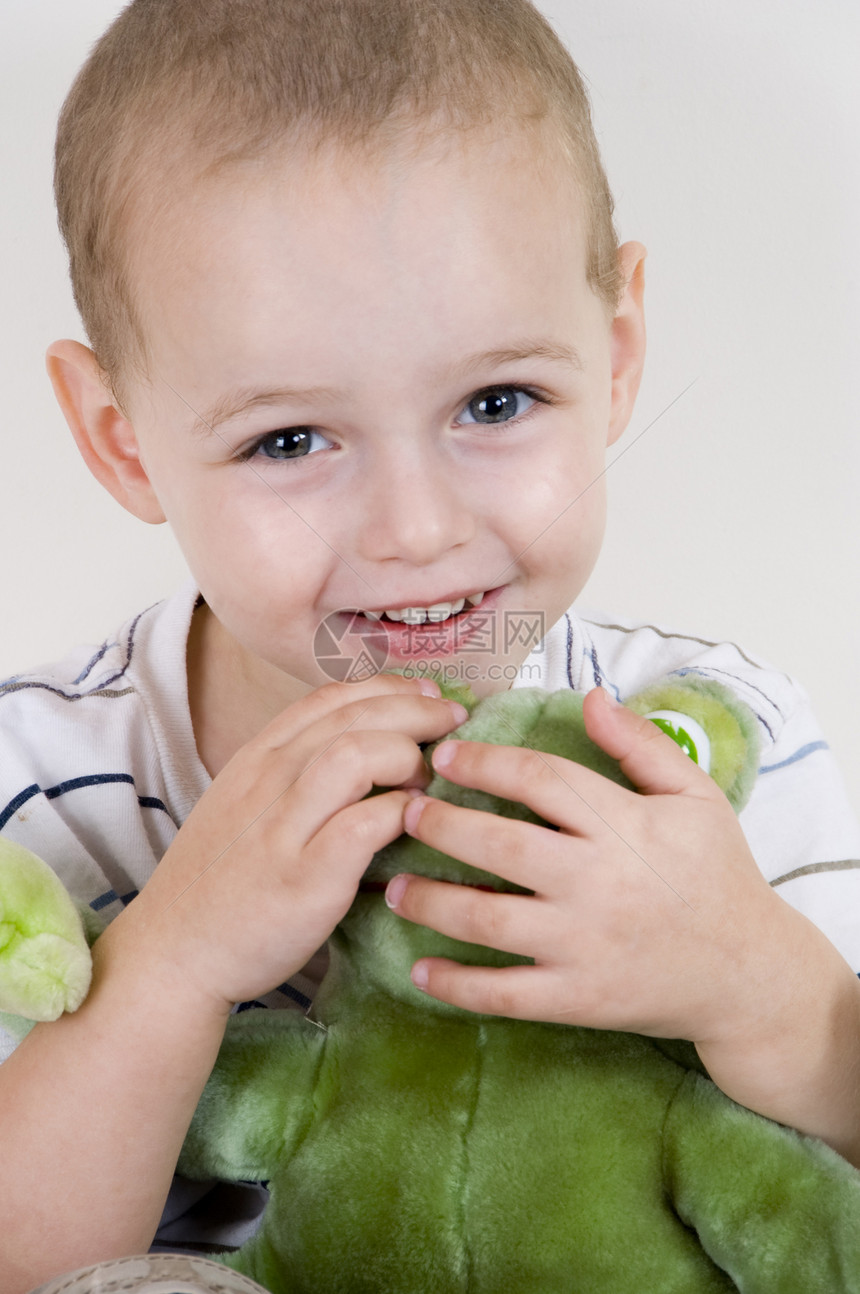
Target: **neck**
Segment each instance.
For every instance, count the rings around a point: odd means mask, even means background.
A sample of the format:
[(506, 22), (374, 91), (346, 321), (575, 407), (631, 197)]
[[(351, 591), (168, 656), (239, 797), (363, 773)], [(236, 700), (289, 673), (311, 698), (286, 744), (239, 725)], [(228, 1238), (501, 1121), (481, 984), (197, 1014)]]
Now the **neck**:
[(199, 756), (208, 773), (214, 778), (238, 750), (278, 715), (282, 710), (308, 692), (310, 687), (254, 656), (228, 633), (204, 603), (194, 611), (187, 646), (187, 670), (189, 703), (194, 734)]

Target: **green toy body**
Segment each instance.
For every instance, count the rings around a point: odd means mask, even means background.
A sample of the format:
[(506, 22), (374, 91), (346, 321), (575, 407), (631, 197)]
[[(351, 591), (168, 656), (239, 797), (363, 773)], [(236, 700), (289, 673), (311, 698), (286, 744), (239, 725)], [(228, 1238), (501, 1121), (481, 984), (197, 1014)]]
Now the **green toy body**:
[(710, 1081), (664, 1054), (658, 1044), (637, 1036), (488, 1019), (417, 1018), (412, 1005), (346, 995), (324, 1033), (308, 1021), (245, 1013), (237, 1018), (189, 1138), (180, 1168), (188, 1174), (270, 1181), (271, 1196), (260, 1232), (227, 1262), (279, 1294), (563, 1294), (701, 1294), (739, 1289), (752, 1294), (804, 1294), (860, 1290), (860, 1187), (855, 1172), (836, 1155), (731, 1103)]
[[(269, 1181), (271, 1195), (259, 1232), (227, 1262), (279, 1294), (697, 1294), (738, 1289), (750, 1294), (860, 1291), (860, 1175), (828, 1149), (736, 1106), (703, 1075), (692, 1046), (631, 1035), (476, 1016), (432, 1000), (412, 987), (408, 969), (419, 955), (442, 954), (467, 962), (503, 965), (522, 959), (451, 941), (390, 914), (380, 891), (385, 881), (403, 869), (467, 883), (502, 883), (403, 836), (376, 856), (358, 898), (331, 940), (331, 967), (314, 1004), (314, 1021), (286, 1012), (248, 1011), (234, 1018), (189, 1133), (179, 1170), (192, 1176)], [(623, 782), (617, 767), (588, 741), (582, 726), (580, 696), (522, 690), (481, 702), (457, 737), (528, 745), (573, 757)], [(757, 767), (753, 717), (719, 688), (701, 683), (672, 683), (632, 701), (641, 713), (667, 708), (692, 714), (711, 739), (711, 768), (737, 806), (748, 793)], [(430, 794), (535, 821), (527, 809), (434, 778)]]
[[(444, 955), (475, 964), (507, 965), (524, 959), (452, 941), (389, 913), (382, 892), (386, 881), (401, 870), (500, 889), (515, 888), (405, 836), (376, 855), (349, 913), (331, 939), (331, 964), (309, 1019), (289, 1011), (246, 1011), (231, 1019), (218, 1060), (190, 1128), (178, 1169), (190, 1177), (269, 1181), (271, 1196), (257, 1235), (224, 1260), (278, 1294), (698, 1294), (734, 1290), (756, 1294), (860, 1294), (860, 1174), (829, 1149), (735, 1105), (704, 1075), (692, 1045), (619, 1033), (476, 1016), (423, 996), (411, 983), (408, 970), (420, 955)], [(674, 679), (626, 702), (671, 730), (685, 750), (709, 749), (709, 771), (738, 809), (750, 792), (757, 766), (756, 722), (751, 713), (716, 683)], [(618, 767), (584, 735), (580, 695), (523, 689), (481, 701), (456, 737), (531, 747), (573, 759), (623, 783)], [(435, 778), (429, 793), (491, 812), (538, 822), (526, 808)], [(0, 1008), (36, 1015), (18, 988), (6, 999), (0, 953)], [(27, 900), (25, 943), (39, 938), (38, 903)], [(47, 883), (46, 928), (56, 925), (57, 887)], [(64, 908), (67, 941), (75, 945), (75, 911)], [(2, 922), (16, 927), (14, 884)], [(43, 1011), (44, 983), (37, 981), (32, 1005)], [(0, 897), (7, 859), (0, 847)], [(34, 877), (44, 865), (30, 858)]]

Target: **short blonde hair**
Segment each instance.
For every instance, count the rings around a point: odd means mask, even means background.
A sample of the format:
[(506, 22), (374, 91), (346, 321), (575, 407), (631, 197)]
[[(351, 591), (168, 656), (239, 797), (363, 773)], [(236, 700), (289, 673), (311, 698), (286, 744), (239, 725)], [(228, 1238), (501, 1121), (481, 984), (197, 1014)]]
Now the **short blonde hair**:
[(576, 176), (588, 223), (588, 280), (613, 312), (620, 294), (612, 199), (592, 127), (588, 97), (574, 63), (550, 25), (528, 0), (132, 0), (95, 46), (75, 80), (60, 115), (55, 154), (55, 191), (60, 227), (68, 249), (73, 290), (91, 345), (115, 393), (128, 362), (145, 365), (146, 345), (131, 292), (126, 234), (142, 203), (169, 202), (170, 175), (204, 172), (234, 160), (259, 156), (292, 140), (314, 147), (330, 142), (368, 148), (398, 125), (463, 131), (479, 125), (550, 125)]

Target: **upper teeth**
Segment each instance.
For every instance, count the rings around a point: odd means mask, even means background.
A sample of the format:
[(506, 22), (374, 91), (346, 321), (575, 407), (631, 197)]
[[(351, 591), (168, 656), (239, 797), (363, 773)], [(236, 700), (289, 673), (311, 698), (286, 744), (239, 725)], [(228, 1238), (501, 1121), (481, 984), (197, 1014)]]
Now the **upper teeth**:
[(380, 620), (384, 614), (389, 620), (414, 625), (420, 625), (426, 622), (437, 623), (459, 613), (468, 602), (471, 606), (479, 606), (485, 594), (482, 592), (453, 602), (442, 602), (426, 607), (408, 607), (400, 609), (387, 609), (383, 612), (367, 611), (362, 612), (369, 620)]

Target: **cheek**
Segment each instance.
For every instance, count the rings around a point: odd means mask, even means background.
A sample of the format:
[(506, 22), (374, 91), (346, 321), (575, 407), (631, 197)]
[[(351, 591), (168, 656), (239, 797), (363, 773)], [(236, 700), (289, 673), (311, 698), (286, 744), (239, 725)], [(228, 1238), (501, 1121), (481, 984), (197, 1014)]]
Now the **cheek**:
[(307, 518), (261, 481), (252, 479), (246, 488), (236, 488), (236, 482), (198, 481), (167, 514), (187, 562), (204, 593), (211, 592), (212, 602), (225, 600), (252, 606), (255, 614), (264, 614), (267, 607), (313, 603), (332, 552), (311, 518)]
[(514, 500), (510, 507), (511, 520), (522, 543), (543, 542), (545, 537), (552, 544), (559, 545), (564, 537), (573, 537), (583, 541), (592, 533), (602, 534), (605, 517), (604, 463), (602, 456), (594, 455), (591, 459), (584, 455), (580, 460), (567, 462), (556, 459), (508, 497)]
[(578, 487), (548, 489), (542, 500), (543, 505), (532, 517), (530, 526), (520, 527), (516, 539), (523, 551), (522, 564), (541, 585), (546, 608), (553, 616), (559, 615), (578, 597), (598, 558), (603, 539), (606, 517), (605, 489), (600, 476)]

